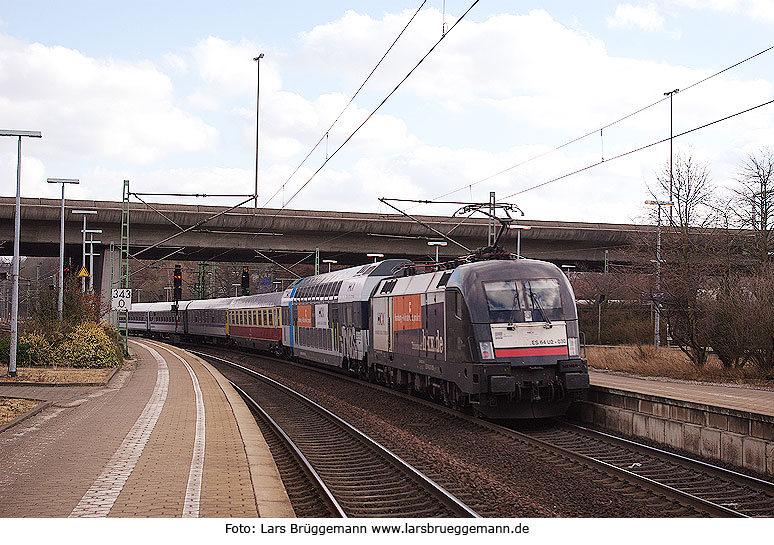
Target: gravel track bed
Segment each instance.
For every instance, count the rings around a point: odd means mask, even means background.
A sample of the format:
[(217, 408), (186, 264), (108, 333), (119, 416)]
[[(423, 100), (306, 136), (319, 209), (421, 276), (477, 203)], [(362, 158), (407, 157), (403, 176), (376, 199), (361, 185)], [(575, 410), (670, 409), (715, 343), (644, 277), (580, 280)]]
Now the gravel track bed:
[(565, 460), (545, 455), (534, 448), (441, 412), (413, 404), (391, 394), (309, 370), (237, 352), (210, 349), (212, 353), (247, 366), (286, 383), (346, 419), (426, 474), (483, 516), (494, 517), (636, 517), (690, 516), (695, 514), (674, 504), (667, 505), (647, 494), (633, 491), (620, 481)]

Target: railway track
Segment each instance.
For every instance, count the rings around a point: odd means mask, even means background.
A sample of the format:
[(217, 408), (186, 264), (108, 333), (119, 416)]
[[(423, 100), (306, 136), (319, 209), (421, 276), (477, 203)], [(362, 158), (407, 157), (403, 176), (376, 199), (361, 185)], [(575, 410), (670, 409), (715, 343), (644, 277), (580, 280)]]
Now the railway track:
[(572, 424), (561, 423), (553, 428), (528, 432), (530, 436), (564, 449), (604, 462), (698, 499), (709, 504), (717, 506), (728, 516), (747, 517), (774, 517), (774, 483), (704, 462)]
[(302, 516), (368, 517), (479, 517), (476, 513), (413, 467), (366, 435), (315, 402), (263, 374), (211, 354), (191, 351), (217, 366), (234, 384), (274, 437), (280, 443), (278, 467), (289, 467), (288, 455), (294, 459), (305, 479), (299, 476), (299, 469), (291, 470), (290, 488), (301, 489), (304, 493), (297, 495), (309, 497), (309, 487), (326, 508), (321, 511), (321, 503), (305, 501), (300, 510), (310, 510), (312, 514), (296, 513)]
[[(428, 401), (377, 385), (365, 383), (324, 369), (305, 366), (298, 366), (311, 372), (320, 373), (398, 396), (427, 410), (442, 412), (462, 421), (461, 426), (468, 429), (473, 428), (523, 443), (528, 443), (543, 451), (546, 457), (582, 465), (604, 478), (606, 484), (620, 490), (624, 494), (642, 497), (643, 501), (662, 504), (664, 516), (761, 517), (774, 516), (774, 484), (702, 462), (637, 443), (565, 423), (559, 423), (547, 429), (519, 430), (474, 418)], [(481, 435), (482, 444), (486, 439), (486, 435)]]

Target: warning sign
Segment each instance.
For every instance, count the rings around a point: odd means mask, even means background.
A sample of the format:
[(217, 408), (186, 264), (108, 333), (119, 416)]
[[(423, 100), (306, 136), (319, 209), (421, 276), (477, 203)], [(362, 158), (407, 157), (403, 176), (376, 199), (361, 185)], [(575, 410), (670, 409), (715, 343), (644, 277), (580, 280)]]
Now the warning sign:
[(80, 270), (78, 274), (79, 279), (80, 278), (84, 278), (89, 277), (89, 273), (87, 269), (86, 269), (84, 265)]

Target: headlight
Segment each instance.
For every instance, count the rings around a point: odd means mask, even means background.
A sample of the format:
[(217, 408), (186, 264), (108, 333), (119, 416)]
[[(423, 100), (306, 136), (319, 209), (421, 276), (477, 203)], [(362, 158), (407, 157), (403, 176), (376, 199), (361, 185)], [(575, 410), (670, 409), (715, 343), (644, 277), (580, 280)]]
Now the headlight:
[(492, 342), (480, 342), (480, 348), (481, 356), (483, 360), (490, 360), (494, 359), (494, 353), (492, 347)]
[(579, 338), (575, 337), (568, 337), (568, 349), (569, 357), (580, 357), (580, 347)]

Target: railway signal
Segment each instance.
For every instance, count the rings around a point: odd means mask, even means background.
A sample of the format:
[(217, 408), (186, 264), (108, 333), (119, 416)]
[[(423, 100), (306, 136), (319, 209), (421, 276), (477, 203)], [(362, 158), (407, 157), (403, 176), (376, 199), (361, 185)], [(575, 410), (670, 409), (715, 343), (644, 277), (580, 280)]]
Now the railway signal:
[(173, 279), (173, 299), (175, 302), (179, 301), (182, 297), (182, 276), (181, 265), (177, 264), (179, 265), (175, 265)]

